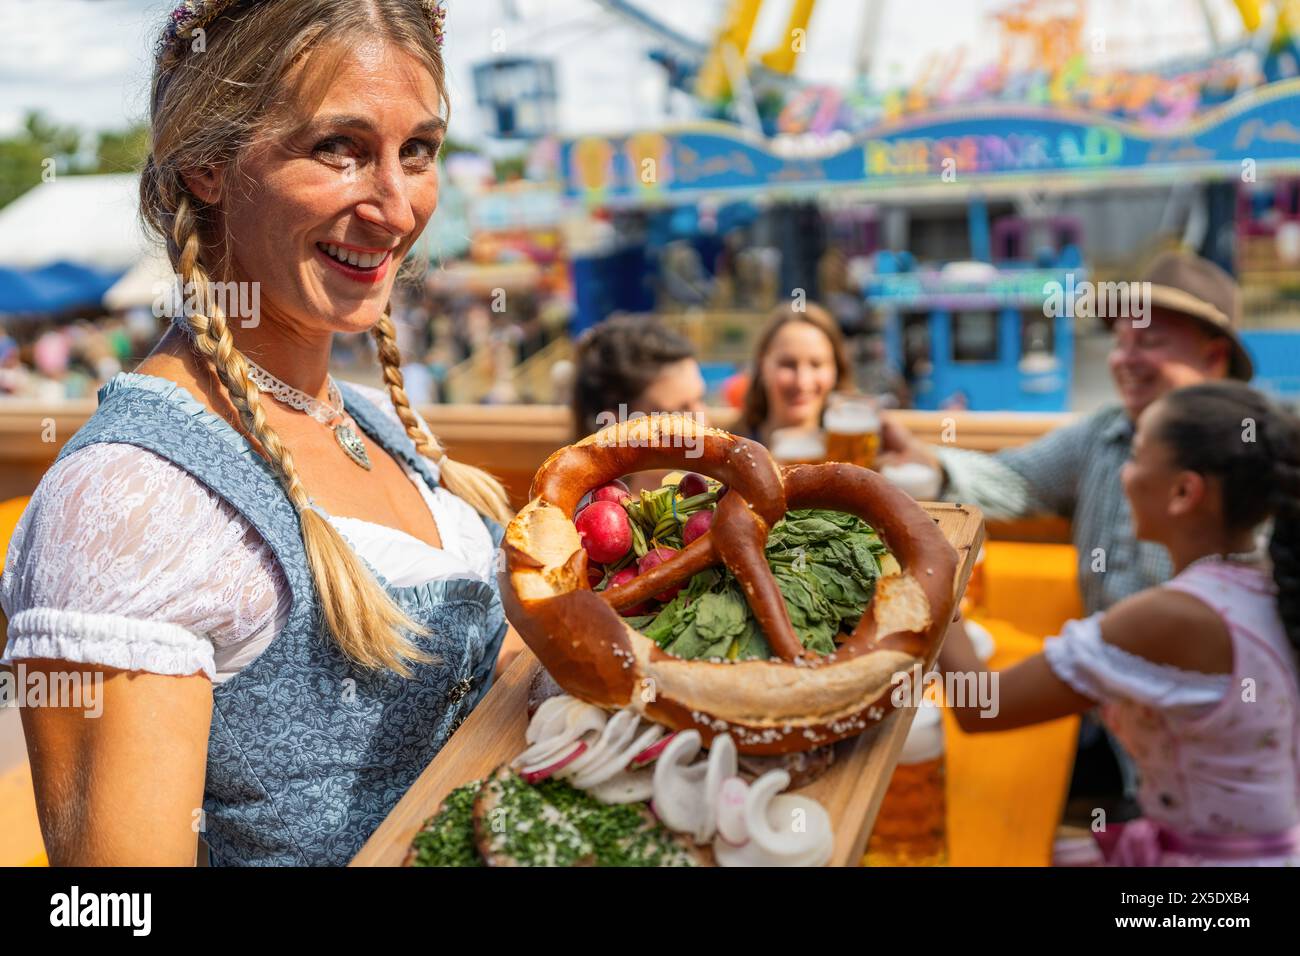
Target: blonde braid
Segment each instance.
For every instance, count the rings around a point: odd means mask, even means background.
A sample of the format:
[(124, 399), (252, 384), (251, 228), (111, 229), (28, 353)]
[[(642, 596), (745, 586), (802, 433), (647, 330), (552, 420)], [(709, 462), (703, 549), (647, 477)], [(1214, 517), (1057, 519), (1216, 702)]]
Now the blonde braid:
[(429, 631), (411, 618), (396, 604), (333, 526), (313, 506), (294, 466), (292, 455), (268, 423), (256, 387), (249, 379), (247, 361), (237, 349), (224, 313), (212, 300), (209, 276), (200, 261), (197, 223), (189, 197), (182, 196), (176, 208), (172, 234), (177, 269), (185, 289), (193, 289), (202, 308), (185, 314), (194, 349), (209, 362), (225, 388), (247, 432), (255, 438), (272, 465), (300, 519), (304, 545), (327, 629), (345, 655), (359, 666), (375, 669), (389, 669), (405, 677), (411, 676), (409, 662), (429, 662), (434, 659), (416, 647), (403, 631), (424, 637)]
[(419, 452), (439, 465), (442, 484), (451, 492), (465, 501), (481, 514), (491, 518), (504, 526), (513, 516), (506, 491), (497, 479), (482, 469), (451, 459), (434, 436), (422, 427), (405, 391), (400, 356), (389, 308), (388, 307), (371, 331), (376, 342), (383, 376), (396, 412)]

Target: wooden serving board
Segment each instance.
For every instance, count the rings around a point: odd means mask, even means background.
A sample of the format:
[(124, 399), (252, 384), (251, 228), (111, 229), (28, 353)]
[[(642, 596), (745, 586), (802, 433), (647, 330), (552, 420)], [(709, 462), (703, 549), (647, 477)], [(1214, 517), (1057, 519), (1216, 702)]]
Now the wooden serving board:
[[(411, 787), (353, 860), (352, 866), (401, 866), (414, 836), (451, 790), (487, 775), (499, 765), (513, 760), (525, 747), (528, 687), (539, 663), (526, 647)], [(828, 772), (799, 791), (818, 800), (830, 813), (836, 836), (831, 866), (858, 865), (862, 859), (874, 821), (915, 712), (915, 707), (897, 710), (861, 736), (838, 743), (835, 763)], [(922, 506), (932, 515), (960, 556), (954, 592), (962, 596), (984, 536), (981, 511), (971, 506), (929, 502)]]

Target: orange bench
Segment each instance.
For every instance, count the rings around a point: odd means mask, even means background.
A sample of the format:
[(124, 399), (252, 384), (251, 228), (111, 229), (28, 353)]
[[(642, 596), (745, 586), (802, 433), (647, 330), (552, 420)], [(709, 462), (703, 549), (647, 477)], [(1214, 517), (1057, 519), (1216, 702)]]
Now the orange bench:
[[(45, 865), (46, 859), (35, 807), (30, 769), (25, 757), (25, 746), (21, 741), (6, 740), (0, 743), (0, 754), (7, 750), (24, 755), (0, 767), (0, 866), (31, 865)], [(10, 537), (29, 501), (27, 496), (0, 502), (0, 567), (4, 562)], [(21, 724), (16, 710), (0, 713), (0, 733), (21, 736)], [(5, 623), (1, 612), (0, 623)]]
[[(949, 860), (953, 866), (1046, 866), (1050, 864), (1054, 835), (1064, 808), (1076, 748), (1077, 716), (1021, 729), (978, 735), (964, 734), (951, 714), (945, 714)], [(993, 541), (985, 544), (982, 606), (971, 611), (970, 618), (986, 626), (995, 640), (995, 653), (989, 664), (993, 670), (1006, 669), (1041, 650), (1044, 637), (1055, 635), (1066, 620), (1081, 615), (1075, 572), (1075, 552), (1071, 546)]]

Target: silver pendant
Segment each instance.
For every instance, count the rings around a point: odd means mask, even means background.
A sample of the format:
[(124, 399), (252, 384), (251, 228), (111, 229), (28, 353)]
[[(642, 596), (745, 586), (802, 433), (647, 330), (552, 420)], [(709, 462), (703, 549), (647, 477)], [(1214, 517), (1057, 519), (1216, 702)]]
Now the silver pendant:
[(354, 462), (367, 470), (371, 470), (372, 465), (369, 459), (363, 442), (354, 430), (346, 424), (341, 424), (334, 428), (334, 434), (339, 445)]

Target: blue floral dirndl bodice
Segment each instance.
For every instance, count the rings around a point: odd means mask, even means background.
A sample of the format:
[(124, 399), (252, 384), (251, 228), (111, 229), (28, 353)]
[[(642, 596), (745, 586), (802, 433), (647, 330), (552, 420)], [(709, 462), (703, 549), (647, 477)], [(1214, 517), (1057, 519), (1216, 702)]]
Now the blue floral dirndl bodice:
[[(411, 616), (429, 629), (429, 637), (413, 639), (432, 656), (432, 663), (414, 665), (412, 678), (361, 669), (347, 660), (325, 633), (295, 510), (269, 466), (241, 434), (173, 382), (154, 376), (121, 372), (100, 389), (97, 413), (63, 446), (59, 458), (95, 442), (129, 443), (159, 454), (201, 481), (249, 521), (271, 548), (290, 587), (293, 602), (285, 625), (261, 655), (228, 681), (215, 685), (205, 784), (203, 831), (214, 865), (342, 865), (348, 863), (487, 690), (507, 626), (496, 583), (469, 579), (438, 580), (411, 587), (395, 587), (375, 572), (382, 585)], [(339, 383), (346, 409), (370, 438), (434, 487), (437, 479), (404, 430), (350, 385)], [(496, 546), (501, 545), (502, 527), (484, 518)]]

